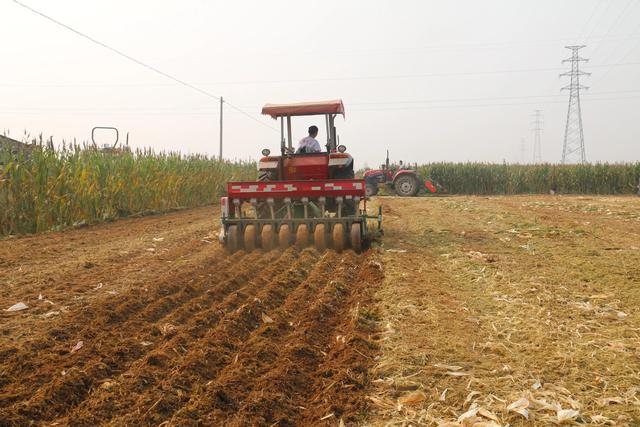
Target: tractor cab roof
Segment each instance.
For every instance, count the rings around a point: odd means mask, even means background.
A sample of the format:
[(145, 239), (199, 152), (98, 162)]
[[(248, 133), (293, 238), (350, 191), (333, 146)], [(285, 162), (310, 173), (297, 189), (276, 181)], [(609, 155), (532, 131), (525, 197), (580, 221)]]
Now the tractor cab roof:
[(266, 104), (262, 109), (262, 115), (269, 115), (276, 120), (278, 117), (295, 116), (317, 115), (328, 114), (342, 114), (344, 117), (344, 106), (341, 99), (336, 100), (309, 102), (282, 104)]

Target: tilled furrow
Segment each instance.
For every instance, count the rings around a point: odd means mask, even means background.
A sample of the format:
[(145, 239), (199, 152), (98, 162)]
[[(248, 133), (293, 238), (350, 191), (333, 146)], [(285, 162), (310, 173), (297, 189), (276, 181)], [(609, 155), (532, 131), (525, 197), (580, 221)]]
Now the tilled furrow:
[(309, 279), (318, 275), (318, 271), (327, 271), (334, 262), (335, 254), (326, 253), (313, 268), (309, 276), (298, 286), (293, 289), (274, 288), (266, 301), (282, 300), (283, 304), (279, 307), (269, 310), (267, 322), (259, 318), (260, 323), (235, 353), (233, 361), (222, 368), (215, 379), (210, 381), (190, 396), (189, 402), (180, 410), (175, 413), (171, 421), (181, 425), (188, 424), (206, 418), (208, 422), (214, 422), (209, 417), (209, 412), (217, 406), (222, 395), (224, 402), (222, 410), (234, 412), (239, 407), (235, 404), (237, 400), (237, 394), (242, 393), (241, 387), (236, 387), (232, 390), (226, 390), (220, 385), (230, 382), (242, 383), (244, 387), (250, 387), (251, 380), (246, 377), (259, 377), (263, 369), (267, 369), (277, 359), (278, 347), (284, 346), (293, 329), (290, 323), (301, 309), (309, 304), (311, 300), (315, 300), (319, 286)]
[(48, 299), (61, 303), (66, 300), (70, 300), (70, 294), (75, 294), (79, 297), (85, 297), (97, 283), (116, 284), (120, 280), (126, 280), (132, 277), (141, 276), (140, 265), (153, 265), (152, 273), (157, 275), (160, 271), (169, 272), (175, 269), (175, 265), (164, 260), (180, 260), (186, 257), (193, 257), (194, 252), (200, 254), (203, 248), (201, 240), (197, 234), (181, 239), (178, 245), (165, 248), (157, 248), (160, 252), (156, 255), (152, 255), (146, 246), (137, 248), (125, 256), (118, 254), (107, 253), (106, 257), (99, 258), (91, 257), (93, 261), (84, 266), (74, 258), (68, 259), (58, 254), (59, 262), (45, 262), (47, 268), (37, 265), (30, 265), (27, 271), (18, 268), (0, 273), (0, 282), (5, 282), (9, 285), (0, 290), (0, 307), (14, 300), (21, 300), (25, 301), (34, 300), (39, 294), (43, 294)]
[[(202, 348), (198, 343), (200, 339), (228, 313), (232, 313), (239, 305), (255, 295), (255, 287), (261, 286), (261, 281), (250, 278), (259, 276), (258, 271), (267, 271), (271, 268), (280, 269), (294, 261), (291, 255), (278, 257), (278, 253), (272, 252), (268, 254), (256, 254), (259, 258), (246, 259), (246, 267), (234, 265), (232, 269), (236, 274), (223, 272), (230, 277), (209, 290), (205, 294), (183, 306), (181, 311), (161, 325), (154, 325), (156, 342), (148, 353), (131, 364), (125, 372), (113, 377), (99, 388), (94, 388), (86, 400), (69, 414), (67, 420), (81, 420), (89, 424), (94, 424), (106, 419), (130, 412), (138, 400), (146, 393), (153, 393), (153, 388), (161, 384), (166, 378), (200, 363), (196, 353)], [(167, 373), (166, 366), (170, 366), (177, 362), (171, 373)]]
[[(344, 365), (336, 364), (332, 354), (338, 351), (352, 353), (358, 326), (358, 313), (349, 313), (363, 302), (365, 286), (375, 286), (380, 281), (372, 281), (363, 286), (363, 277), (371, 278), (365, 258), (360, 258), (348, 253), (335, 268), (318, 271), (317, 275), (310, 277), (307, 283), (315, 296), (304, 311), (297, 310), (291, 313), (289, 324), (293, 326), (290, 334), (282, 336), (282, 341), (273, 343), (274, 357), (269, 363), (260, 363), (251, 358), (251, 348), (244, 354), (249, 364), (244, 370), (237, 370), (236, 378), (227, 378), (225, 383), (217, 384), (219, 389), (233, 396), (238, 406), (237, 410), (230, 412), (221, 411), (216, 408), (208, 416), (208, 420), (231, 426), (258, 425), (301, 425), (300, 420), (308, 410), (316, 414), (314, 398), (323, 393), (327, 384), (335, 380), (341, 370), (362, 370), (362, 365), (352, 364)], [(334, 414), (340, 418), (345, 411), (342, 396), (336, 396)], [(311, 418), (305, 425), (315, 422), (332, 411)], [(234, 386), (239, 383), (244, 385), (240, 388)]]
[[(187, 350), (184, 355), (158, 354), (156, 366), (151, 367), (146, 380), (154, 386), (145, 385), (146, 391), (140, 394), (125, 415), (114, 419), (114, 425), (138, 423), (154, 425), (165, 420), (189, 402), (191, 395), (198, 394), (208, 383), (218, 377), (225, 367), (235, 362), (235, 356), (249, 338), (264, 322), (262, 314), (274, 311), (286, 300), (286, 296), (294, 289), (303, 283), (316, 263), (317, 253), (310, 249), (298, 254), (291, 248), (282, 256), (289, 261), (279, 266), (277, 271), (268, 269), (260, 273), (246, 289), (244, 298), (233, 302), (214, 328), (210, 329), (201, 340), (189, 343), (191, 351)], [(169, 368), (170, 374), (165, 374)]]
[[(283, 425), (295, 425), (306, 404), (306, 400), (315, 390), (308, 385), (317, 382), (315, 376), (327, 374), (316, 370), (335, 343), (335, 326), (349, 320), (349, 304), (355, 304), (349, 297), (362, 298), (356, 294), (362, 290), (361, 270), (363, 259), (351, 253), (340, 256), (333, 252), (324, 256), (304, 282), (287, 295), (285, 303), (277, 310), (269, 313), (274, 319), (274, 323), (265, 323), (253, 332), (236, 354), (233, 363), (226, 366), (217, 377), (191, 396), (190, 402), (174, 415), (170, 422), (179, 425), (197, 425), (202, 423), (214, 425), (270, 425), (276, 423)], [(373, 287), (381, 281), (377, 280), (370, 283)], [(358, 287), (353, 287), (353, 283), (359, 283)]]
[[(13, 414), (46, 419), (57, 416), (81, 402), (97, 381), (126, 370), (127, 364), (143, 356), (149, 349), (139, 343), (159, 328), (154, 325), (190, 300), (197, 297), (207, 290), (210, 280), (209, 274), (216, 272), (221, 266), (224, 271), (238, 271), (239, 276), (245, 274), (242, 270), (234, 270), (235, 265), (243, 263), (243, 257), (225, 259), (219, 264), (206, 265), (196, 271), (185, 272), (153, 288), (154, 292), (132, 291), (133, 295), (121, 296), (120, 302), (103, 308), (93, 306), (83, 312), (94, 315), (97, 321), (92, 322), (87, 316), (86, 322), (56, 329), (67, 343), (59, 343), (48, 351), (41, 351), (36, 361), (29, 359), (16, 361), (22, 369), (18, 374), (24, 373), (25, 365), (36, 369), (30, 381), (31, 388), (8, 392), (16, 402), (16, 396), (29, 397), (28, 401), (16, 403), (0, 412), (0, 416)], [(89, 344), (86, 348), (72, 356), (68, 353), (76, 339), (70, 340), (69, 329), (76, 330), (73, 334)], [(261, 258), (256, 254), (246, 256), (247, 265), (252, 266)], [(33, 393), (33, 384), (42, 384), (41, 388)], [(70, 386), (74, 391), (66, 393)]]

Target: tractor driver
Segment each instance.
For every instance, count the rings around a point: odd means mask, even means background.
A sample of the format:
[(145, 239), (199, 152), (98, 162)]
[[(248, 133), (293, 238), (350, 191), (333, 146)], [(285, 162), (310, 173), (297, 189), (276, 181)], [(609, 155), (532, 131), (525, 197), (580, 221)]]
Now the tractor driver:
[(315, 153), (321, 151), (321, 147), (318, 141), (315, 139), (318, 133), (318, 126), (313, 125), (308, 128), (309, 135), (299, 141), (299, 146), (296, 153)]

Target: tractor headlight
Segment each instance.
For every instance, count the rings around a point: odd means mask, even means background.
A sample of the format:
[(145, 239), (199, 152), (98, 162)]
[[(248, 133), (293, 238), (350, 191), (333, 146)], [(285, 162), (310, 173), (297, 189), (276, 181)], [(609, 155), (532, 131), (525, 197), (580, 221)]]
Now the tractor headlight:
[(267, 148), (266, 148), (261, 151), (261, 152), (264, 157), (265, 155), (265, 157), (270, 155), (270, 150)]
[(337, 151), (341, 153), (344, 153), (346, 150), (346, 146), (342, 145), (340, 145), (337, 147)]

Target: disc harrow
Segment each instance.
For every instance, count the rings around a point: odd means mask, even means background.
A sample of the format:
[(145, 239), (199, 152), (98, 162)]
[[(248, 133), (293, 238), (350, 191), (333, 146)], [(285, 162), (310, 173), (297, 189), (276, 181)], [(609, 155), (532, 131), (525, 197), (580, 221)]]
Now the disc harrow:
[[(367, 219), (376, 219), (380, 228), (381, 215), (369, 216), (366, 211), (366, 199), (364, 195), (364, 181), (350, 179), (346, 180), (309, 181), (268, 183), (228, 183), (228, 197), (222, 197), (222, 225), (220, 239), (230, 253), (242, 250), (249, 252), (258, 249), (266, 251), (277, 249), (284, 250), (292, 246), (301, 249), (312, 245), (319, 251), (330, 249), (341, 252), (349, 248), (359, 253), (368, 246)], [(311, 197), (310, 192), (322, 192), (315, 197)], [(283, 189), (279, 192), (273, 190)]]

